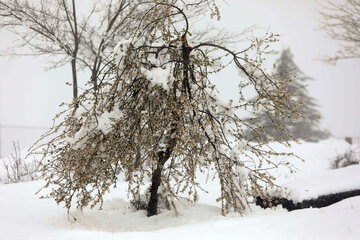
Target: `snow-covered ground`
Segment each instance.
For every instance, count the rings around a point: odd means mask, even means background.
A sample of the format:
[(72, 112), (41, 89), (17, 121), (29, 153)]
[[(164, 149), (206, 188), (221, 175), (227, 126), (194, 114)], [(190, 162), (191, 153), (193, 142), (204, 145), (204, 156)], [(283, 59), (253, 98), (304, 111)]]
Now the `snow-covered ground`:
[(355, 165), (349, 166), (343, 168), (332, 170), (323, 171), (322, 173), (316, 174), (310, 177), (297, 178), (282, 185), (284, 189), (278, 196), (293, 200), (295, 202), (302, 202), (300, 201), (316, 198), (319, 196), (349, 191), (356, 190), (360, 190), (360, 165), (359, 164)]
[[(288, 212), (281, 208), (264, 210), (252, 205), (252, 211), (242, 216), (232, 214), (225, 217), (221, 216), (221, 210), (215, 200), (219, 193), (218, 184), (209, 182), (203, 187), (208, 190), (209, 194), (201, 193), (199, 203), (191, 205), (179, 205), (177, 214), (173, 211), (164, 211), (157, 216), (148, 218), (144, 211), (133, 211), (126, 199), (125, 182), (120, 182), (119, 186), (106, 196), (102, 211), (95, 209), (86, 209), (82, 212), (74, 210), (69, 217), (65, 209), (58, 205), (51, 199), (40, 199), (34, 193), (44, 185), (43, 181), (10, 184), (0, 184), (0, 240), (24, 239), (29, 240), (84, 239), (88, 240), (97, 239), (191, 239), (277, 239), (360, 239), (360, 197), (349, 198), (325, 208), (317, 209), (307, 209)], [(348, 149), (349, 145), (343, 141), (331, 139), (316, 143), (307, 143), (300, 145), (293, 145), (291, 150), (304, 159), (305, 163), (297, 159), (292, 159), (292, 163), (299, 169), (298, 173), (291, 175), (280, 169), (273, 170), (278, 178), (278, 183), (301, 192), (313, 188), (312, 194), (333, 191), (331, 187), (336, 187), (335, 191), (358, 186), (360, 181), (360, 164), (336, 170), (329, 170), (336, 155), (342, 153)], [(0, 159), (0, 175), (4, 173)], [(274, 146), (279, 150), (282, 146)]]
[(41, 182), (27, 182), (18, 184), (0, 185), (0, 239), (5, 240), (25, 239), (30, 240), (53, 240), (62, 239), (75, 240), (84, 239), (88, 240), (121, 239), (211, 239), (287, 239), (360, 239), (360, 197), (351, 198), (322, 209), (310, 209), (287, 212), (283, 209), (271, 210), (264, 210), (254, 209), (254, 213), (243, 217), (235, 216), (221, 217), (219, 208), (203, 205), (198, 205), (182, 209), (179, 216), (175, 216), (174, 212), (170, 211), (148, 219), (144, 212), (132, 212), (124, 201), (118, 198), (110, 199), (105, 202), (103, 211), (93, 210), (87, 210), (82, 213), (78, 212), (72, 213), (78, 221), (68, 220), (65, 210), (59, 207), (51, 200), (39, 200), (33, 193), (41, 186)]

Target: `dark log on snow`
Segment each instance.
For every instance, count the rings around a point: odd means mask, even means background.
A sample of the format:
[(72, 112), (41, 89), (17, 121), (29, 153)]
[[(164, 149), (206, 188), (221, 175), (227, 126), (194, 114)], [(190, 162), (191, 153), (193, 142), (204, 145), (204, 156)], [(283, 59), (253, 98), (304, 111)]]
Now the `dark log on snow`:
[(299, 209), (310, 208), (310, 207), (317, 208), (325, 207), (340, 201), (344, 199), (360, 195), (360, 190), (351, 190), (353, 191), (349, 191), (331, 194), (325, 195), (320, 196), (316, 198), (307, 200), (303, 200), (302, 202), (295, 203), (291, 200), (284, 198), (277, 198), (275, 197), (270, 200), (266, 200), (259, 197), (256, 198), (256, 205), (258, 205), (262, 207), (263, 208), (268, 208), (274, 206), (282, 205), (282, 207), (290, 211)]

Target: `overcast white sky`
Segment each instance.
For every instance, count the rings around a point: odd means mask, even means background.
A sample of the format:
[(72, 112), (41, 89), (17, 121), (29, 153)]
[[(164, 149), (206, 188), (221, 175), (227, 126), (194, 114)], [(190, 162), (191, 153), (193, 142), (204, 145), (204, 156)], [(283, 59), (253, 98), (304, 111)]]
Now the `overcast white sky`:
[[(281, 34), (280, 43), (274, 46), (278, 49), (290, 47), (295, 57), (295, 62), (305, 74), (314, 78), (308, 88), (311, 95), (317, 99), (323, 117), (321, 125), (331, 131), (333, 135), (338, 137), (347, 136), (360, 136), (360, 111), (358, 105), (360, 101), (360, 82), (358, 77), (360, 73), (360, 60), (347, 60), (341, 61), (335, 66), (325, 64), (319, 61), (314, 61), (322, 55), (335, 53), (338, 43), (324, 37), (324, 33), (316, 30), (318, 26), (318, 10), (320, 1), (314, 0), (226, 0), (230, 6), (224, 5), (222, 9), (222, 20), (220, 25), (232, 31), (239, 31), (251, 25), (257, 25), (265, 28), (269, 27), (272, 32)], [(56, 70), (44, 71), (47, 63), (42, 59), (26, 57), (11, 59), (0, 56), (0, 125), (50, 126), (52, 117), (58, 112), (58, 105), (63, 101), (69, 102), (71, 98), (71, 88), (64, 84), (72, 78), (69, 66)], [(1, 135), (3, 155), (8, 153), (8, 146), (12, 140), (18, 140), (26, 146), (30, 144), (33, 139), (43, 130), (2, 129)], [(237, 73), (232, 73), (233, 68), (228, 68), (223, 75), (228, 80), (219, 82), (226, 95), (232, 95), (236, 84)], [(12, 41), (12, 36), (2, 30), (0, 34), (0, 49), (5, 49)], [(86, 77), (82, 76), (84, 82)]]

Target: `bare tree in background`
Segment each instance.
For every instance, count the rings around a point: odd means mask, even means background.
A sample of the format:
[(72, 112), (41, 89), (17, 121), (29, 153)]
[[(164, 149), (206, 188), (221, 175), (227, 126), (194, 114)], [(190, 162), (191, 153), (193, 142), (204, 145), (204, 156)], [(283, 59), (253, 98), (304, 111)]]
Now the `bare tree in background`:
[[(17, 35), (20, 41), (13, 49), (18, 49), (24, 47), (30, 47), (30, 51), (29, 55), (39, 56), (44, 55), (50, 56), (52, 61), (49, 65), (50, 68), (56, 68), (67, 64), (71, 64), (73, 93), (73, 99), (76, 100), (78, 96), (78, 81), (77, 77), (79, 69), (88, 69), (91, 73), (91, 80), (94, 91), (96, 91), (99, 79), (99, 74), (102, 67), (109, 63), (111, 51), (120, 37), (127, 31), (129, 18), (135, 16), (135, 11), (140, 1), (121, 0), (117, 1), (110, 0), (89, 2), (92, 6), (89, 11), (83, 14), (78, 8), (75, 0), (43, 0), (39, 1), (17, 0), (0, 0), (0, 28), (5, 28)], [(13, 52), (14, 55), (22, 55), (16, 52)]]
[(343, 1), (328, 1), (324, 4), (323, 9), (320, 13), (322, 17), (321, 23), (321, 29), (325, 31), (328, 37), (341, 42), (341, 48), (336, 52), (335, 56), (325, 57), (324, 60), (335, 64), (338, 60), (342, 59), (359, 58), (360, 56), (360, 0), (345, 0)]

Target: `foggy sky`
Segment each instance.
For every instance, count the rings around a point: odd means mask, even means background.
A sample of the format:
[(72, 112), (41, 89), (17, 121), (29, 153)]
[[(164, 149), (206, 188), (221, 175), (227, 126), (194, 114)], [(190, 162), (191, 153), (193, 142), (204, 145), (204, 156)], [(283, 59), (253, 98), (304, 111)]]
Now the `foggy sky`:
[[(326, 39), (323, 32), (318, 31), (318, 15), (319, 1), (311, 0), (226, 0), (230, 7), (224, 4), (221, 9), (222, 17), (221, 22), (216, 24), (235, 32), (241, 32), (244, 28), (254, 25), (267, 28), (272, 32), (281, 34), (280, 42), (273, 47), (279, 50), (289, 46), (295, 56), (294, 61), (304, 73), (314, 79), (308, 86), (309, 93), (317, 100), (318, 108), (322, 115), (321, 127), (329, 130), (336, 137), (349, 136), (360, 136), (360, 113), (358, 105), (360, 101), (360, 82), (358, 78), (360, 71), (360, 60), (342, 60), (336, 66), (317, 61), (321, 55), (332, 54), (336, 51), (338, 43), (330, 39)], [(44, 130), (39, 128), (51, 126), (51, 120), (58, 111), (58, 105), (63, 101), (67, 102), (71, 101), (72, 92), (71, 87), (66, 86), (65, 82), (71, 80), (70, 66), (66, 66), (60, 69), (45, 71), (46, 60), (37, 58), (27, 57), (11, 59), (0, 56), (0, 124), (10, 126), (36, 126), (40, 129), (27, 130), (15, 129), (17, 130), (2, 129), (2, 134), (3, 155), (12, 140), (20, 139), (26, 147)], [(230, 67), (219, 76), (224, 80), (217, 82), (223, 93), (230, 96), (234, 94), (234, 88), (237, 84), (237, 75), (234, 68)], [(0, 49), (5, 49), (13, 40), (9, 33), (2, 31), (0, 35)], [(81, 75), (80, 82), (86, 82), (86, 75)]]

